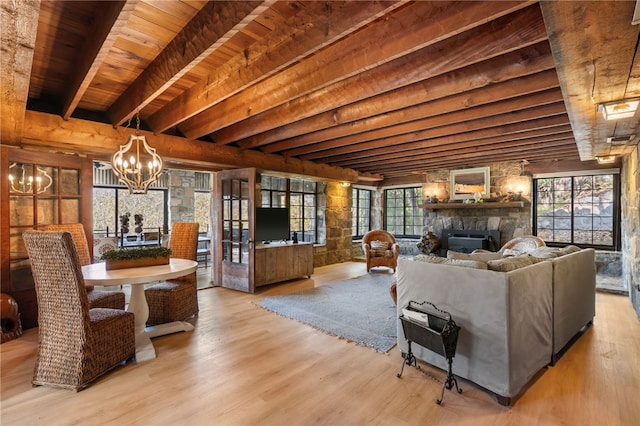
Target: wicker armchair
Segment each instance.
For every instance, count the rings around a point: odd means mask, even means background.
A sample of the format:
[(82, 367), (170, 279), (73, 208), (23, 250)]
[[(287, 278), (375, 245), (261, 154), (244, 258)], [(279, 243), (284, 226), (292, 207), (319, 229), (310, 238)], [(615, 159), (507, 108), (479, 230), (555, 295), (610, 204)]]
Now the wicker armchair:
[[(176, 321), (182, 321), (197, 315), (199, 310), (197, 296), (197, 281), (195, 272), (184, 277), (159, 283), (144, 290), (149, 307), (149, 317), (146, 325), (156, 325)], [(198, 230), (198, 223), (175, 222), (172, 226), (169, 247), (172, 251), (171, 257), (193, 260), (197, 260)]]
[(61, 232), (26, 231), (23, 235), (32, 270), (38, 303), (39, 329), (39, 342), (32, 384), (36, 386), (42, 385), (81, 390), (98, 377), (135, 356), (134, 314), (122, 310), (100, 308), (90, 309), (77, 251), (70, 233)]
[[(67, 224), (51, 224), (44, 227), (44, 231), (69, 232), (71, 235), (79, 257), (81, 266), (91, 264), (91, 257), (86, 236), (82, 223), (69, 223)], [(97, 291), (91, 285), (86, 289), (90, 308), (94, 308), (125, 309), (125, 293), (116, 291)]]
[(400, 252), (400, 248), (393, 235), (386, 231), (378, 229), (370, 231), (362, 237), (362, 244), (366, 259), (367, 273), (372, 267), (383, 266), (392, 268), (395, 273), (397, 265), (397, 260)]

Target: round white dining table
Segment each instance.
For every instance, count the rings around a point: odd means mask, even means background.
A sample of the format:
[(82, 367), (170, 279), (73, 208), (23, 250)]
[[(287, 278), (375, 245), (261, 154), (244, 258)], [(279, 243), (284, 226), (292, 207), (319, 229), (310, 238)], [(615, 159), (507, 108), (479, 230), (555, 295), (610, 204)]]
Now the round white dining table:
[(82, 266), (82, 272), (86, 286), (107, 286), (130, 285), (131, 293), (127, 311), (134, 313), (135, 319), (136, 351), (136, 362), (148, 360), (156, 357), (155, 349), (150, 339), (156, 337), (177, 332), (193, 330), (193, 325), (184, 321), (179, 321), (147, 327), (146, 323), (149, 313), (149, 309), (144, 290), (144, 284), (176, 278), (187, 275), (196, 271), (198, 265), (196, 261), (176, 258), (170, 258), (170, 264), (110, 270), (106, 270), (105, 263), (98, 263)]

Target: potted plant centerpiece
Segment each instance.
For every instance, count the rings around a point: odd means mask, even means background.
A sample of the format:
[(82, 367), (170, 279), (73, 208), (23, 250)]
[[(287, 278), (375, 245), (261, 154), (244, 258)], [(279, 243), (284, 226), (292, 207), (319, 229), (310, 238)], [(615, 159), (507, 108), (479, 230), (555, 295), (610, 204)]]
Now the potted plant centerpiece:
[(141, 247), (143, 248), (118, 249), (105, 252), (101, 258), (107, 262), (105, 266), (106, 270), (122, 269), (126, 268), (147, 266), (169, 264), (169, 258), (172, 252), (169, 248), (161, 247)]

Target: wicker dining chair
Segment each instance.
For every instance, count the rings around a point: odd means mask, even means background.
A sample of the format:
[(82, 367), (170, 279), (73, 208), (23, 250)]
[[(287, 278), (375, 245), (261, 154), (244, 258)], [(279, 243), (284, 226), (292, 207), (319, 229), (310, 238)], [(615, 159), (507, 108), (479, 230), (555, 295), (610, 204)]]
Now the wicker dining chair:
[[(70, 232), (79, 257), (81, 266), (85, 266), (92, 263), (87, 240), (82, 223), (68, 223), (66, 224), (51, 224), (44, 227), (44, 231)], [(97, 291), (91, 285), (87, 289), (87, 294), (89, 301), (90, 308), (96, 308), (125, 309), (125, 293), (116, 291)]]
[(78, 254), (70, 232), (28, 231), (22, 234), (30, 260), (38, 304), (39, 342), (32, 383), (35, 387), (42, 385), (80, 390), (103, 374), (135, 356), (135, 319), (132, 313), (117, 309), (96, 308), (90, 309)]
[[(199, 310), (197, 296), (197, 278), (195, 272), (186, 276), (156, 284), (144, 290), (149, 307), (149, 317), (146, 325), (156, 325), (176, 321), (182, 321), (197, 315)], [(177, 222), (172, 224), (169, 246), (172, 252), (171, 257), (193, 260), (197, 260), (198, 231), (199, 223)]]

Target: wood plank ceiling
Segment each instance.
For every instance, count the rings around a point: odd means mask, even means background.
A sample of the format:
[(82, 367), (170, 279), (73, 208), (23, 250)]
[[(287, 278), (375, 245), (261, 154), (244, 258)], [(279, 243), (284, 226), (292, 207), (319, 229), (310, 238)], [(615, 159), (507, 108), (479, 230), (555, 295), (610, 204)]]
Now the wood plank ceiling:
[[(3, 92), (2, 144), (29, 146), (68, 146), (99, 159), (123, 141), (137, 111), (151, 142), (169, 161), (223, 168), (243, 165), (357, 181), (392, 180), (434, 169), (478, 166), (501, 160), (531, 162), (591, 160), (600, 153), (628, 154), (637, 144), (637, 138), (618, 144), (605, 143), (607, 137), (637, 134), (638, 118), (606, 123), (597, 112), (596, 103), (640, 96), (638, 57), (638, 26), (631, 23), (635, 2), (551, 2), (513, 1), (478, 2), (332, 1), (198, 1), (194, 0), (60, 1), (17, 0), (13, 10), (3, 1), (3, 72), (13, 69), (12, 81), (3, 76), (3, 85), (14, 89), (10, 97)], [(18, 50), (32, 43), (33, 53), (23, 60)], [(37, 30), (16, 23), (20, 19), (31, 20)], [(30, 74), (28, 85), (19, 83), (19, 75)]]

